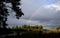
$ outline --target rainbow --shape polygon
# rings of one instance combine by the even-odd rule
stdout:
[[[27,22],[26,20],[26,24],[30,24],[28,23],[30,19],[31,20],[34,16],[38,14],[41,8],[41,6],[33,13],[32,14],[29,18]]]

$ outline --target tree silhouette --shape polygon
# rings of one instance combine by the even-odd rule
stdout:
[[[21,17],[23,15],[24,15],[23,12],[21,11],[21,8],[18,7],[18,5],[22,5],[20,3],[21,0],[0,0],[0,28],[6,28],[6,27],[8,24],[6,22],[7,21],[7,16],[9,16],[9,14],[10,12],[8,11],[8,8],[11,8],[11,10],[13,10],[17,14],[15,15],[18,20],[20,16]],[[8,6],[6,6],[6,4],[11,3],[12,7],[8,7]],[[5,3],[7,3],[5,4]],[[8,7],[8,8],[7,7]]]

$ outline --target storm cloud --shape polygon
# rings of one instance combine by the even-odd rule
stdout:
[[[21,0],[21,7],[23,14],[24,12],[24,16],[22,16],[18,21],[15,17],[14,14],[10,14],[10,17],[9,15],[7,23],[11,25],[20,25],[21,26],[23,24],[29,24],[33,25],[38,24],[42,24],[44,26],[50,26],[48,27],[52,26],[50,27],[56,27],[60,25],[60,1],[58,0],[42,0],[44,1],[40,0]]]

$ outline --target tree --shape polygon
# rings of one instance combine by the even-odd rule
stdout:
[[[43,31],[43,26],[41,24],[39,27],[40,32],[41,31]]]
[[[11,8],[11,10],[12,10],[17,14],[15,15],[18,20],[20,16],[21,17],[23,15],[24,15],[22,11],[20,10],[22,9],[17,6],[22,4],[20,4],[20,2],[21,0],[0,0],[0,28],[6,28],[7,24],[6,22],[7,20],[7,16],[9,16],[10,11],[9,13],[8,9],[9,8]],[[6,6],[6,2],[7,4],[10,3],[11,3],[12,7]],[[8,8],[7,8],[7,7],[8,7]]]
[[[55,28],[58,30],[60,29],[60,27]]]
[[[19,29],[18,25],[14,28],[17,30]]]

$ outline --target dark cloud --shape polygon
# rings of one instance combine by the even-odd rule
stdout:
[[[23,13],[26,15],[22,16],[18,21],[15,17],[14,14],[11,14],[8,18],[8,19],[7,23],[12,25],[16,24],[14,25],[20,25],[21,26],[23,24],[28,24],[26,23],[34,25],[37,24],[43,24],[43,26],[49,27],[47,26],[51,27],[55,27],[60,25],[60,4],[59,0],[58,1],[56,0],[51,1],[53,0],[46,1],[48,0],[42,0],[44,1],[40,0],[22,0],[21,3],[23,4],[21,6]]]

